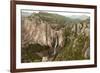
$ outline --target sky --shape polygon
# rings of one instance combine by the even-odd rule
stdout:
[[[90,13],[86,12],[78,12],[66,11],[61,11],[63,12],[59,11],[43,11],[45,12],[57,14],[62,15],[68,17],[75,18],[73,19],[83,17],[83,19],[84,19],[90,16]],[[34,13],[38,13],[40,11],[38,10],[39,11],[35,10],[22,10],[22,13],[26,14],[27,13],[29,15],[33,13],[34,11]],[[42,10],[41,9],[41,11],[42,11]]]

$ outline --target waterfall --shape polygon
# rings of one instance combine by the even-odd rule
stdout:
[[[57,52],[58,40],[58,36],[56,31],[56,35],[54,48],[53,54],[54,56]]]

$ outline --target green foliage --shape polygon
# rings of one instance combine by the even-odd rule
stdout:
[[[67,30],[66,28],[64,32],[65,36],[64,34],[65,38],[65,45],[59,53],[55,59],[55,60],[59,61],[62,60],[60,61],[65,60],[65,61],[70,60],[79,60],[88,59],[91,57],[86,58],[83,56],[84,54],[82,51],[84,47],[84,43],[87,42],[88,42],[87,45],[89,48],[90,44],[89,46],[90,43],[89,38],[90,40],[89,36],[84,36],[81,34],[80,34],[76,36],[77,37],[73,36],[74,32],[73,34],[70,28]],[[73,37],[73,40],[72,38],[70,39],[69,37]],[[88,48],[87,47],[87,49],[88,49]]]
[[[48,50],[49,48],[50,47],[43,45],[45,46],[42,46],[38,44],[29,44],[28,47],[24,48],[21,49],[21,55],[22,59],[21,57],[22,60],[20,61],[25,62],[39,62],[43,59],[41,57],[36,54],[36,52],[45,51],[43,50]]]

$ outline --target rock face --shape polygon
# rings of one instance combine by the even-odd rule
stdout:
[[[22,28],[21,32],[22,34],[21,39],[22,37],[22,47],[25,47],[29,44],[33,44],[37,43],[41,45],[46,45],[52,48],[53,47],[53,43],[56,43],[57,41],[57,43],[61,48],[64,44],[63,31],[64,29],[63,28],[58,30],[53,29],[50,25],[50,24],[47,23],[42,21],[41,19],[37,24],[37,22],[38,20],[34,18],[35,19],[30,20],[27,18],[26,17],[23,21],[23,23],[21,27]]]

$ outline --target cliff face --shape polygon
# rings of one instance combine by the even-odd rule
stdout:
[[[64,28],[62,28],[58,30],[52,28],[51,24],[48,23],[47,22],[42,20],[38,18],[33,18],[30,20],[29,18],[25,17],[21,19],[23,20],[22,23],[21,27],[22,31],[21,29],[22,37],[21,35],[22,43],[22,47],[25,47],[29,45],[30,44],[36,44],[37,43],[41,45],[46,45],[52,48],[53,47],[53,43],[55,43],[57,38],[57,42],[60,47],[62,47],[64,45],[64,41],[63,32]],[[56,24],[52,24],[53,25],[58,25]]]

